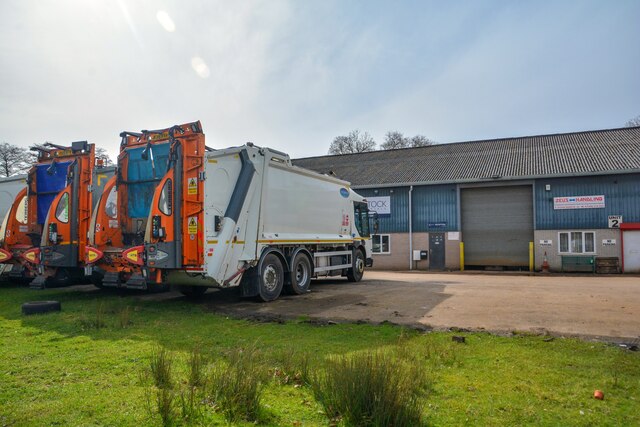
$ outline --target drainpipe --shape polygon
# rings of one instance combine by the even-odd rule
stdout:
[[[414,269],[413,268],[413,251],[412,228],[412,197],[413,185],[411,185],[409,191],[409,210],[408,214],[409,218],[409,258],[410,270]]]

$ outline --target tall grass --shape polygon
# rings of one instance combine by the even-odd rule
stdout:
[[[83,313],[80,318],[79,321],[81,325],[84,329],[95,329],[99,330],[106,327],[105,315],[106,313],[104,302],[96,299],[95,306],[95,311],[93,317],[89,317]]]
[[[158,388],[156,394],[156,398],[157,410],[162,422],[162,425],[166,427],[175,425],[176,421],[176,411],[174,405],[174,400],[175,396],[173,390],[166,388]]]
[[[424,385],[424,373],[419,364],[401,359],[390,352],[373,351],[369,352],[338,356],[330,359],[324,369],[318,371],[312,379],[312,389],[316,398],[323,407],[326,414],[330,419],[341,419],[348,426],[417,426],[423,423],[419,399]]]
[[[127,305],[126,305],[122,307],[121,308],[118,313],[118,321],[119,325],[122,329],[126,328],[132,324],[131,317],[131,307]]]
[[[170,389],[173,387],[172,376],[172,367],[173,359],[170,353],[163,347],[157,347],[152,354],[149,367],[155,386],[159,389]]]
[[[265,368],[260,362],[260,355],[254,347],[246,349],[235,349],[230,352],[228,359],[228,365],[218,364],[213,370],[211,376],[211,397],[216,408],[221,411],[229,422],[241,420],[254,421],[258,419],[260,408],[260,402],[264,384],[267,378]]]
[[[188,370],[188,385],[192,388],[201,387],[205,385],[206,379],[206,372],[205,372],[207,361],[202,352],[199,344],[196,344],[190,352]]]
[[[312,371],[312,366],[318,362],[317,358],[307,352],[300,352],[291,347],[276,354],[273,362],[271,371],[273,378],[281,384],[294,384],[298,386],[309,385]]]

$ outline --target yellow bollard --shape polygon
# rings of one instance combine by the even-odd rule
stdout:
[[[464,271],[464,243],[462,242],[460,242],[460,271]]]
[[[534,242],[529,242],[529,271],[532,272],[534,271]]]

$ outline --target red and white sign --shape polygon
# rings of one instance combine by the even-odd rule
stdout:
[[[582,209],[605,208],[605,195],[590,195],[588,196],[578,196],[558,197],[554,197],[554,210],[563,209]]]

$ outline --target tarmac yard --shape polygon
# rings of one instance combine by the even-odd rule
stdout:
[[[436,329],[460,328],[505,333],[516,331],[637,341],[640,336],[640,276],[580,276],[444,273],[440,274],[426,273],[367,271],[362,282],[352,284],[344,279],[325,279],[312,281],[311,292],[300,296],[285,295],[272,303],[260,303],[240,298],[236,290],[211,290],[202,297],[201,303],[205,304],[213,311],[235,317],[245,317],[269,320],[286,319],[306,319],[319,322],[362,321],[374,323],[386,322]],[[142,298],[172,299],[180,294],[171,293],[142,296]]]

